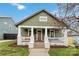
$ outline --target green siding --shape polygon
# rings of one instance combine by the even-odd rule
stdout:
[[[65,25],[59,22],[55,19],[51,17],[51,16],[44,12],[42,12],[33,17],[20,24],[19,27],[20,25],[29,26],[63,26],[64,28]],[[40,22],[39,20],[39,16],[47,16],[47,20],[48,18],[47,22]]]

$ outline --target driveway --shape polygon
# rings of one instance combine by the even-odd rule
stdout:
[[[34,49],[29,49],[30,51],[30,55],[28,56],[50,56],[48,54],[48,50],[50,49],[40,48],[32,48]]]

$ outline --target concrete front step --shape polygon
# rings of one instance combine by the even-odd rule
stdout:
[[[45,48],[44,43],[45,42],[35,42],[34,44],[34,48]]]

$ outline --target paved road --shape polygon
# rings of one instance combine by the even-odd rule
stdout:
[[[48,53],[48,49],[42,48],[32,48],[34,49],[29,49],[30,51],[30,55],[28,56],[49,56]]]

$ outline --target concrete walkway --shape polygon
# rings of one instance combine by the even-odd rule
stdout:
[[[32,48],[34,49],[29,49],[30,51],[30,55],[28,56],[50,56],[48,54],[48,50],[50,49],[40,48]]]
[[[14,41],[16,40],[0,40],[0,44],[2,42]]]

